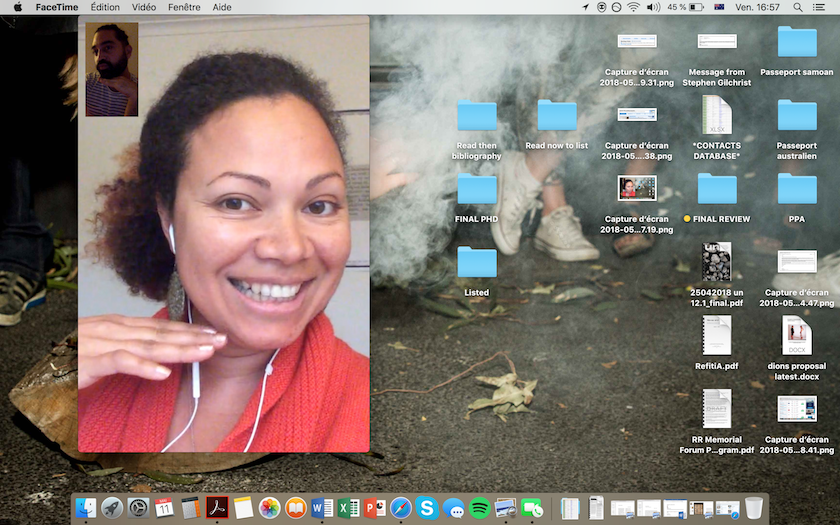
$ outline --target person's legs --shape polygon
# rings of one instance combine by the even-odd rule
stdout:
[[[22,312],[31,307],[42,303],[45,297],[45,268],[52,256],[52,236],[35,217],[32,206],[28,168],[22,159],[3,154],[0,158],[0,194],[5,196],[1,204],[2,221],[0,225],[0,326],[10,326],[18,323]]]
[[[599,250],[584,237],[579,219],[575,216],[572,206],[567,203],[562,182],[558,181],[549,181],[543,187],[543,200],[544,204],[542,217],[535,236],[534,245],[538,249],[561,261],[573,261],[596,260],[600,255]]]
[[[565,261],[598,259],[599,251],[583,237],[579,221],[566,200],[563,185],[558,181],[544,182],[559,165],[562,157],[562,149],[530,150],[524,154],[517,152],[507,152],[503,158],[498,179],[498,198],[494,211],[500,220],[490,226],[497,246],[501,252],[508,255],[518,252],[521,236],[521,226],[526,214],[539,207],[543,208],[541,223],[537,233],[536,247],[557,259]],[[553,143],[556,139],[556,134],[544,132],[538,137],[537,142]],[[543,198],[542,203],[536,199],[541,193]]]

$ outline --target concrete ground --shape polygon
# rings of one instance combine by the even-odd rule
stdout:
[[[734,242],[734,269],[743,276],[732,287],[744,291],[745,306],[726,312],[691,307],[688,296],[655,301],[641,295],[644,289],[666,295],[663,284],[686,285],[699,281],[699,244],[696,236],[661,239],[650,253],[622,261],[610,252],[607,236],[595,240],[603,255],[597,263],[557,263],[526,244],[517,256],[500,258],[499,278],[494,281],[502,298],[530,298],[514,315],[530,324],[561,318],[555,323],[533,326],[502,320],[488,320],[445,332],[453,320],[419,307],[408,292],[377,288],[371,295],[371,389],[402,388],[423,390],[444,381],[498,351],[508,351],[522,380],[539,379],[530,413],[511,414],[506,424],[486,409],[464,419],[469,402],[491,395],[493,389],[477,382],[472,375],[500,376],[510,371],[505,361],[499,358],[477,368],[473,374],[428,394],[389,393],[371,397],[372,449],[382,457],[355,456],[350,459],[325,454],[272,456],[251,466],[206,475],[198,485],[176,486],[125,473],[98,478],[85,476],[19,416],[7,400],[2,405],[3,431],[0,441],[2,477],[0,523],[65,523],[72,492],[126,492],[139,483],[151,485],[153,492],[458,492],[660,492],[665,491],[768,492],[772,524],[833,523],[840,514],[840,469],[837,456],[785,455],[714,456],[678,454],[681,446],[691,446],[691,435],[743,436],[745,445],[762,446],[765,436],[795,436],[801,429],[835,440],[840,434],[837,361],[840,327],[835,310],[762,308],[758,305],[775,272],[775,257],[753,252],[750,234],[706,238]],[[46,305],[27,313],[19,326],[0,330],[0,344],[8,364],[0,370],[0,386],[6,393],[26,371],[75,326],[76,293],[50,292]],[[779,355],[779,326],[782,313],[801,315],[814,330],[816,342],[810,361],[829,363],[819,382],[801,385],[771,381],[768,363],[796,360]],[[740,363],[738,371],[696,371],[693,364],[706,361],[701,357],[701,316],[711,312],[733,314],[733,356],[719,361]],[[732,430],[703,430],[701,419],[702,388],[732,388],[734,401]],[[777,394],[818,393],[819,423],[804,425],[775,422]],[[593,288],[597,296],[554,305],[546,295],[521,295],[514,287],[563,281]],[[459,239],[475,248],[492,246],[485,235]],[[675,254],[691,265],[691,273],[676,272],[672,261]],[[611,301],[615,307],[597,312],[592,306]],[[587,282],[596,275],[608,293]],[[399,341],[409,350],[388,346]]]

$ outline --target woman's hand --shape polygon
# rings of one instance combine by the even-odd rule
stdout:
[[[187,363],[206,360],[227,343],[227,337],[210,328],[161,319],[128,317],[117,315],[106,315],[79,319],[78,361],[78,386],[80,390],[90,386],[103,377],[119,373],[137,376],[151,380],[164,380],[172,371],[159,363]]]
[[[419,177],[419,173],[396,172],[403,160],[394,150],[393,144],[371,139],[370,199],[374,200],[394,189],[412,183]]]

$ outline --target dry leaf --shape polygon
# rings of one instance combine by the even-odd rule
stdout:
[[[424,416],[421,416],[421,421],[425,421],[428,419]]]
[[[687,393],[677,392],[676,395],[678,397],[689,397],[689,394]]]
[[[124,467],[116,467],[114,468],[101,469],[92,471],[87,471],[86,474],[90,476],[98,477],[110,475],[122,471]]]
[[[617,363],[617,361],[613,361],[611,362],[605,363],[601,363],[602,366],[608,369],[610,369],[614,367]]]
[[[391,347],[398,350],[408,350],[416,352],[419,352],[419,350],[405,346],[405,345],[398,341],[394,343],[388,343],[387,346]]]
[[[65,473],[57,473],[52,475],[51,478],[57,478],[62,477],[66,475]]]
[[[552,302],[557,303],[564,303],[573,300],[596,295],[594,291],[584,287],[575,287],[567,290],[559,294],[552,299]]]
[[[518,289],[519,293],[522,294],[528,293],[533,294],[541,294],[548,295],[553,291],[557,284],[552,284],[545,286],[540,285],[540,283],[535,283],[535,287],[531,289]]]
[[[757,381],[751,381],[750,384],[751,387],[758,389],[763,389],[766,387],[761,382]]]
[[[655,301],[659,301],[663,300],[663,296],[655,291],[645,289],[641,291],[642,295],[650,299]]]
[[[595,312],[599,312],[616,308],[618,307],[618,303],[610,301],[606,301],[608,302],[603,302],[596,305],[592,308]]]
[[[493,412],[506,423],[508,414],[519,412],[528,412],[529,410],[526,405],[530,404],[534,396],[533,392],[538,380],[528,381],[520,381],[516,373],[510,373],[499,377],[477,376],[476,379],[483,382],[497,387],[493,394],[492,399],[483,398],[475,401],[468,406],[470,411],[465,418],[469,419],[469,413],[488,407],[493,407]]]
[[[691,269],[689,264],[684,262],[678,257],[675,256],[675,271],[682,273],[690,273]]]
[[[131,492],[136,493],[148,493],[152,492],[152,488],[149,485],[145,484],[137,484],[130,488]]]
[[[561,403],[557,403],[558,406],[563,409],[565,409],[568,407],[565,404]]]

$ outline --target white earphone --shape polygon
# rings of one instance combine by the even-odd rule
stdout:
[[[175,254],[176,250],[175,249],[175,242],[174,225],[170,224],[169,231],[170,237],[169,237],[171,248],[172,253]]]
[[[200,380],[199,363],[195,361],[192,365],[192,387],[194,406],[191,416],[187,424],[181,432],[168,444],[164,448],[161,452],[165,452],[175,443],[181,438],[192,425],[197,412],[200,395]],[[260,399],[254,424],[250,438],[243,452],[248,452],[253,441],[259,424],[263,404],[266,385],[268,376],[272,374],[273,370],[272,363],[281,349],[277,348],[266,366],[262,384]],[[174,227],[171,223],[169,229],[171,249],[175,255],[175,240]],[[189,324],[192,324],[191,303],[188,297],[186,303]]]

